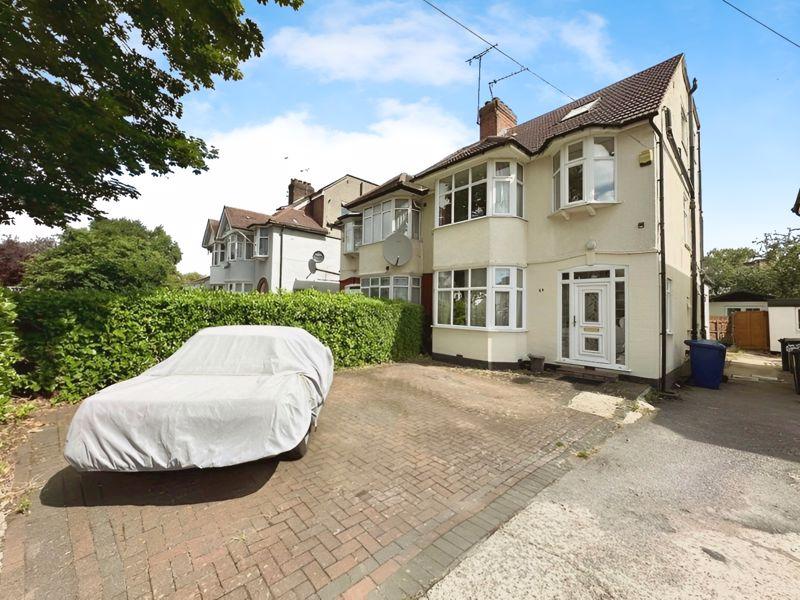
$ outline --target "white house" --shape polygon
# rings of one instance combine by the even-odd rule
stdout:
[[[340,230],[330,227],[340,215],[343,205],[372,189],[375,184],[351,175],[346,175],[316,191],[309,183],[294,179],[289,183],[289,203],[271,215],[244,209],[225,206],[218,220],[211,219],[207,221],[202,243],[211,255],[210,273],[206,286],[211,288],[237,292],[286,290],[290,291],[311,288],[327,291],[338,291],[341,247]]]
[[[418,299],[431,314],[433,355],[441,359],[490,367],[512,366],[530,354],[541,356],[551,365],[609,371],[666,385],[685,364],[687,338],[703,336],[705,309],[704,289],[698,267],[702,249],[702,210],[699,171],[700,138],[698,116],[683,54],[679,55],[543,115],[518,124],[514,111],[495,97],[479,110],[479,139],[415,175],[396,177],[345,206],[341,286],[360,286],[364,293],[381,297]],[[410,238],[402,263],[381,249],[389,240],[393,245],[400,231]]]

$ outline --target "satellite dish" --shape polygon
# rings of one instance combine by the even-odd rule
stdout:
[[[403,232],[397,231],[386,238],[383,243],[383,256],[387,263],[393,266],[398,266],[403,265],[411,259],[412,253],[412,246],[411,241]]]
[[[316,263],[320,263],[324,261],[325,257],[324,252],[318,250],[314,252],[312,256],[312,260]]]

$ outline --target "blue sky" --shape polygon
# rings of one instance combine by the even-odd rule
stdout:
[[[199,245],[206,217],[217,217],[223,204],[270,212],[284,201],[289,176],[299,176],[318,187],[348,172],[379,182],[401,171],[415,172],[461,145],[476,140],[477,70],[464,62],[485,45],[419,0],[391,0],[376,2],[308,0],[299,11],[247,2],[248,15],[261,25],[267,52],[244,65],[245,80],[219,83],[216,88],[187,96],[183,127],[217,145],[222,155],[203,176],[180,173],[167,178],[142,177],[134,181],[143,197],[107,207],[109,215],[139,218],[149,225],[164,224],[184,250],[183,270],[207,270],[208,258]],[[755,24],[718,0],[647,3],[548,0],[533,2],[442,2],[438,4],[576,98],[683,51],[686,55],[690,76],[700,80],[696,97],[701,121],[706,248],[747,245],[763,232],[800,224],[788,210],[800,186],[800,50]],[[522,74],[497,84],[493,90],[523,121],[561,105],[568,100],[528,74]],[[800,1],[761,2],[738,0],[737,4],[791,38],[800,40]],[[483,63],[481,102],[488,98],[487,82],[517,69],[498,53],[489,53]],[[3,231],[24,237],[43,232],[23,219]]]

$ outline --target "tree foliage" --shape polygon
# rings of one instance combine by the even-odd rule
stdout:
[[[54,247],[58,241],[53,237],[41,237],[27,241],[20,241],[14,237],[6,237],[0,243],[0,285],[7,287],[19,285],[23,276],[25,261],[45,250]]]
[[[66,228],[58,245],[37,255],[28,262],[22,282],[25,287],[47,290],[65,290],[82,289],[116,291],[139,291],[170,284],[178,280],[176,265],[181,260],[181,252],[178,246],[160,225],[151,231],[140,222],[124,219],[96,219],[87,229]]]
[[[781,297],[800,297],[800,229],[789,228],[785,233],[765,233],[760,239],[754,241],[754,248],[735,248],[715,249],[708,253],[704,260],[704,269],[710,280],[712,294],[720,294],[732,291],[747,291]]]
[[[165,174],[177,167],[202,171],[217,153],[200,139],[185,134],[175,122],[182,116],[181,98],[192,90],[214,87],[214,78],[241,79],[240,63],[263,52],[263,37],[256,23],[246,17],[240,0],[212,0],[205,2],[189,0],[111,0],[43,2],[35,0],[9,0],[0,4],[0,213],[0,224],[12,221],[15,214],[26,213],[39,223],[61,226],[83,215],[100,216],[94,202],[139,196],[135,188],[121,179],[122,175]],[[275,4],[298,8],[303,0],[275,0]]]

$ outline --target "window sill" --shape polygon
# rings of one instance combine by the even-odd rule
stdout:
[[[623,372],[631,372],[631,370],[628,366],[615,364],[608,364],[570,359],[561,358],[554,361],[557,364],[587,366],[593,367],[604,370],[611,370]]]
[[[386,238],[383,239],[376,242],[364,243],[362,243],[359,247],[353,254],[357,254],[360,249],[366,246],[369,246],[377,244],[381,244]],[[419,242],[422,240],[415,238],[409,238],[413,244],[413,242]]]
[[[527,328],[517,329],[519,328],[493,327],[460,326],[458,325],[439,325],[438,324],[430,326],[435,329],[452,330],[464,331],[487,332],[496,333],[494,332],[509,333],[527,333]]]
[[[485,215],[478,217],[473,218],[462,221],[454,222],[443,225],[435,225],[433,229],[436,230],[464,224],[491,218],[514,219],[518,219],[522,221],[527,222],[526,218],[515,215],[509,214],[493,214],[491,215]]]
[[[548,218],[560,217],[567,221],[568,221],[573,213],[586,213],[590,216],[595,216],[597,207],[598,208],[620,204],[620,201],[606,202],[587,201],[589,202],[580,202],[572,203],[562,207],[555,211],[551,212],[548,216]]]

